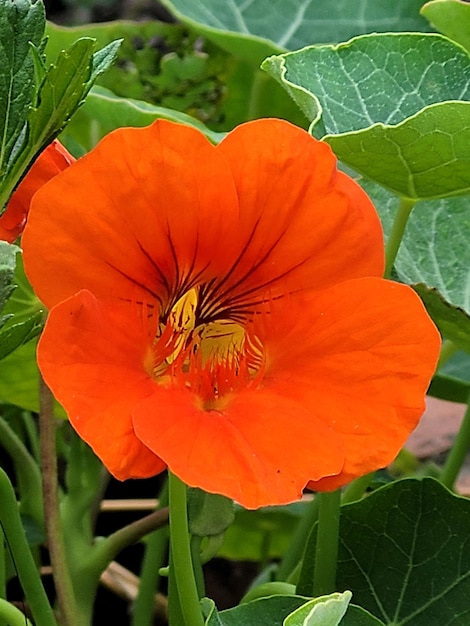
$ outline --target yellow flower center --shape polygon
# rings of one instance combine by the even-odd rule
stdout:
[[[205,323],[197,319],[198,293],[197,288],[191,288],[171,308],[166,324],[162,324],[154,346],[154,357],[153,374],[159,382],[165,384],[171,380],[183,380],[186,387],[199,394],[208,406],[223,395],[252,383],[262,373],[264,358],[263,347],[258,338],[250,335],[241,323],[223,318]]]

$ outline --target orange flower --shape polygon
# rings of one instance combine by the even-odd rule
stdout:
[[[298,498],[309,480],[328,490],[391,462],[423,412],[423,398],[438,356],[440,337],[412,289],[383,279],[383,243],[379,220],[367,196],[354,181],[338,170],[330,148],[294,126],[279,120],[261,120],[240,126],[215,147],[194,129],[160,120],[144,129],[122,129],[108,135],[95,149],[41,189],[34,198],[23,242],[27,273],[40,298],[52,309],[38,349],[39,366],[48,384],[67,411],[74,427],[118,479],[155,475],[167,466],[187,484],[227,495],[249,508],[288,502]]]
[[[23,232],[31,200],[35,192],[45,183],[67,167],[73,162],[74,158],[59,141],[55,140],[43,151],[34,163],[11,197],[6,209],[0,218],[0,239],[12,243]]]

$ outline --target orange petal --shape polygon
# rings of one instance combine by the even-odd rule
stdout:
[[[353,180],[336,169],[336,159],[328,145],[313,138],[306,132],[282,120],[266,119],[247,123],[236,128],[217,147],[228,160],[236,184],[240,206],[240,226],[246,246],[228,285],[243,292],[264,286],[270,287],[272,296],[279,292],[273,282],[276,277],[286,278],[289,291],[299,288],[320,289],[343,280],[368,275],[382,276],[383,271],[383,243],[381,226],[375,209],[366,194]],[[243,285],[237,285],[244,276]]]
[[[108,309],[102,308],[92,294],[85,290],[52,308],[38,347],[38,362],[44,378],[58,400],[63,404],[73,426],[81,437],[89,444],[114,476],[119,479],[146,477],[158,474],[166,465],[135,437],[131,416],[134,405],[153,390],[153,383],[143,366],[148,343],[148,337],[141,324],[136,323],[136,317],[129,316],[129,310],[118,306]]]
[[[197,398],[185,389],[168,389],[156,388],[154,395],[146,399],[137,406],[134,415],[134,425],[137,436],[168,464],[170,469],[188,485],[199,487],[209,492],[224,494],[248,508],[287,503],[299,499],[307,477],[319,477],[340,471],[343,463],[343,454],[341,442],[329,427],[317,419],[309,409],[294,399],[261,389],[244,391],[227,400],[224,411],[205,411],[198,404]]]
[[[26,272],[39,296],[48,307],[86,287],[98,297],[120,297],[145,301],[165,298],[172,289],[188,290],[188,277],[209,279],[227,266],[227,257],[236,237],[235,223],[238,218],[237,199],[229,168],[217,151],[201,133],[189,127],[160,120],[148,127],[120,129],[106,136],[98,146],[38,192],[34,198],[23,242]]]
[[[406,286],[376,278],[351,280],[305,298],[303,313],[299,313],[290,330],[267,341],[268,365],[264,385],[302,403],[318,418],[337,432],[344,446],[345,462],[342,472],[333,478],[317,482],[313,489],[333,489],[357,477],[385,466],[391,462],[417,424],[424,410],[424,397],[437,362],[440,346],[440,336],[415,292]]]
[[[73,162],[74,158],[59,141],[55,140],[39,156],[13,194],[4,213],[0,218],[0,239],[12,242],[20,235],[24,228],[32,197],[39,188],[66,168]]]

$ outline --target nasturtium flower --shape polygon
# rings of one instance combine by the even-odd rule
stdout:
[[[97,147],[39,190],[34,198],[23,240],[26,271],[38,295],[51,310],[38,349],[38,361],[45,380],[65,408],[74,427],[118,479],[152,476],[167,467],[187,484],[230,497],[250,508],[296,500],[305,486],[329,490],[391,462],[423,413],[424,396],[438,356],[440,338],[418,297],[409,287],[383,280],[383,241],[379,219],[368,197],[353,180],[338,170],[330,148],[286,121],[257,120],[236,128],[216,147],[195,129],[160,120],[143,129],[120,129],[105,137]]]
[[[11,197],[5,210],[0,219],[0,239],[12,243],[23,232],[32,197],[41,186],[66,168],[73,162],[74,158],[58,140],[54,140],[39,156],[32,166]]]

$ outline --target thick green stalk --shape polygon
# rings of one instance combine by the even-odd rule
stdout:
[[[75,596],[66,555],[63,530],[59,509],[56,445],[56,431],[54,413],[54,400],[51,392],[41,376],[40,381],[40,416],[41,458],[45,520],[49,551],[55,588],[61,617],[62,626],[89,626],[78,616]]]
[[[4,531],[20,582],[31,610],[36,626],[58,626],[41,582],[36,565],[30,551],[22,525],[13,488],[6,473],[0,468],[0,501],[2,505],[0,509],[0,522]]]
[[[459,430],[456,436],[452,447],[440,476],[440,482],[447,487],[452,490],[463,465],[467,454],[470,448],[470,399],[469,397],[465,414]]]
[[[412,210],[416,203],[416,201],[411,199],[402,197],[399,204],[392,228],[386,243],[385,252],[386,262],[384,276],[386,278],[390,278],[394,263],[403,237],[408,220]]]
[[[174,579],[175,588],[169,598],[170,626],[203,626],[204,622],[201,611],[198,592],[196,583],[191,555],[190,540],[187,511],[187,486],[177,477],[169,471],[170,538],[170,567],[171,575]],[[181,612],[184,622],[175,621],[175,614]],[[177,602],[179,608],[175,606]]]
[[[333,492],[318,493],[316,497],[319,499],[319,514],[313,587],[313,596],[320,596],[329,594],[335,591],[339,533],[341,494],[340,489]]]

